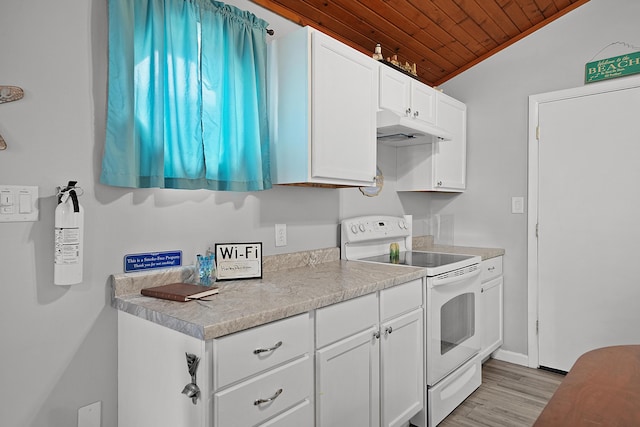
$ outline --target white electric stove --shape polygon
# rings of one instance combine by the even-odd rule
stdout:
[[[386,263],[426,268],[426,291],[424,295],[425,318],[426,394],[425,410],[412,419],[412,424],[422,427],[434,427],[440,422],[481,384],[481,362],[478,355],[480,349],[479,316],[481,258],[473,255],[444,253],[412,250],[412,216],[397,217],[382,215],[369,215],[342,220],[341,229],[341,255],[343,259],[377,263]],[[400,250],[398,256],[392,256],[392,244]]]

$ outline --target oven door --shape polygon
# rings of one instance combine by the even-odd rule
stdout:
[[[479,302],[481,285],[479,269],[447,280],[439,280],[431,277],[427,278],[427,321],[426,325],[427,337],[427,384],[432,386],[460,366],[479,352],[481,344],[479,326]]]

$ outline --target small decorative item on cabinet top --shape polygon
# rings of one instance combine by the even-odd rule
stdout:
[[[381,61],[384,64],[413,77],[417,77],[417,67],[415,63],[412,65],[407,62],[406,61],[404,65],[398,61],[397,55],[394,55],[391,57]]]
[[[382,48],[379,42],[375,47],[374,52],[372,56],[373,59],[381,62],[386,65],[396,69],[406,74],[416,77],[417,75],[417,67],[415,63],[411,64],[405,61],[405,64],[401,64],[398,60],[397,54],[395,54],[391,57],[388,57],[385,61],[382,52]]]
[[[372,56],[374,60],[382,60],[383,58],[381,47],[380,43],[377,43]]]

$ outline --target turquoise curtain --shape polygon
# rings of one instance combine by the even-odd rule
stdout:
[[[249,12],[212,0],[109,0],[109,84],[106,139],[100,181],[108,185],[141,188],[149,187],[241,191],[265,190],[271,187],[269,161],[269,141],[266,98],[266,29],[268,24]]]

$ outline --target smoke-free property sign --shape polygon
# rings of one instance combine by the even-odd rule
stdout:
[[[142,253],[125,255],[124,260],[124,272],[126,273],[151,269],[165,268],[174,267],[182,265],[182,251],[168,251],[166,252]]]

